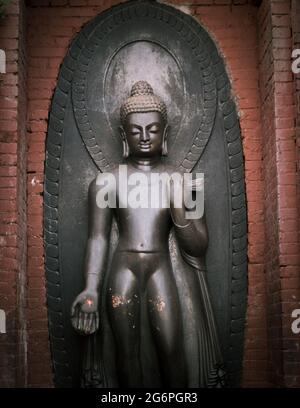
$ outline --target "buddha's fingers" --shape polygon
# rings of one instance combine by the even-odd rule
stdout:
[[[75,300],[72,305],[71,308],[71,317],[74,317],[76,314],[77,308],[78,310],[77,305],[76,300]]]
[[[74,314],[71,318],[71,321],[75,330],[80,332],[80,310],[78,306],[75,309]]]
[[[97,329],[96,324],[96,313],[94,313],[93,316],[91,327],[91,333],[95,333]]]
[[[78,330],[79,316],[79,309],[78,307],[74,307],[72,318],[72,322],[75,329]]]
[[[82,332],[84,331],[84,313],[80,311],[79,310],[78,323],[78,330]]]
[[[89,313],[87,314],[86,323],[85,330],[85,334],[91,334],[91,326],[93,319],[93,313]]]
[[[85,334],[87,332],[87,328],[88,324],[89,313],[83,312],[83,318],[82,329]]]
[[[95,333],[97,329],[96,324],[96,313],[93,313],[92,316],[91,320],[90,333],[91,334]]]

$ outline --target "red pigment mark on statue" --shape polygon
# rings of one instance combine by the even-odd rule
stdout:
[[[88,299],[87,298],[86,303],[88,306],[89,307],[91,307],[93,305],[93,301],[90,299]]]

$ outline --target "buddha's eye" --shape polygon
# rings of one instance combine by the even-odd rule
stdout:
[[[132,136],[136,136],[140,134],[140,131],[137,129],[132,129],[130,132],[130,133]]]
[[[159,132],[160,130],[158,126],[154,126],[150,128],[149,131],[150,133],[154,133],[155,134]]]

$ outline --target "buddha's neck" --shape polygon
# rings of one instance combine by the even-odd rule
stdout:
[[[149,171],[158,166],[160,162],[160,157],[147,158],[143,158],[129,157],[128,160],[129,163],[134,167],[140,170],[145,171]]]

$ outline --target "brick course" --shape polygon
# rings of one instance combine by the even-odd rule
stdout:
[[[26,39],[25,8],[22,2],[13,1],[8,10],[8,15],[0,24],[0,47],[6,51],[7,65],[7,74],[1,74],[0,95],[0,236],[0,308],[6,310],[7,334],[0,334],[0,385],[9,387],[26,385],[27,371],[25,300],[26,272],[26,165],[26,121],[27,105],[26,74]]]

